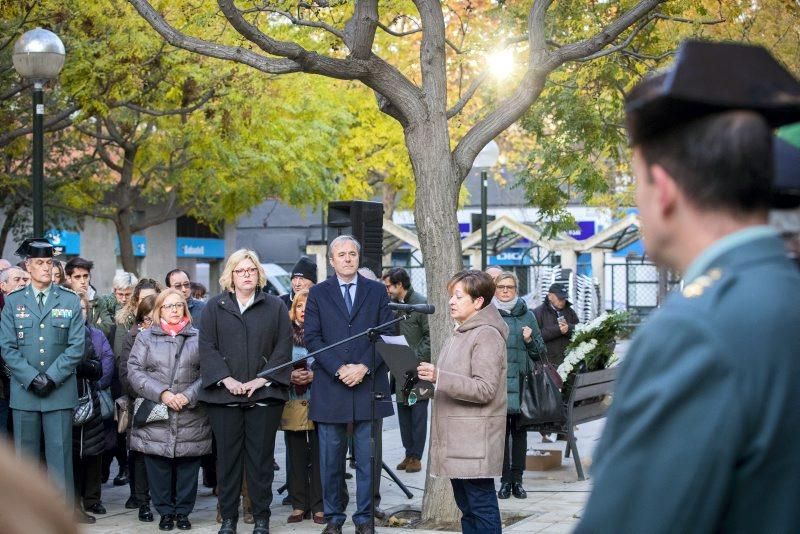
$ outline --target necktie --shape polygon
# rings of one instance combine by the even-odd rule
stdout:
[[[344,298],[346,307],[349,315],[351,314],[353,305],[352,298],[350,294],[350,288],[355,284],[351,283],[346,284],[342,284],[342,287],[344,287]]]
[[[43,310],[44,302],[44,297],[45,297],[44,293],[40,293],[37,295],[39,311],[41,311]]]

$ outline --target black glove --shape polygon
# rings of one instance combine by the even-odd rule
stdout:
[[[30,385],[29,388],[34,394],[40,397],[46,397],[57,387],[54,381],[44,373],[39,373],[33,380]]]
[[[82,360],[76,368],[76,376],[79,378],[91,380],[98,380],[102,375],[102,368],[101,363],[95,360]]]

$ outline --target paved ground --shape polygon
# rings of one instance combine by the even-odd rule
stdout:
[[[524,483],[529,496],[526,500],[510,499],[500,501],[501,512],[517,515],[523,515],[528,517],[504,530],[509,533],[544,533],[551,534],[572,532],[590,490],[590,482],[578,482],[572,459],[564,459],[560,469],[546,472],[525,472]],[[97,524],[85,527],[85,533],[148,533],[159,532],[157,523],[144,523],[138,522],[137,511],[124,509],[124,503],[129,494],[127,487],[113,487],[110,483],[103,486],[103,501],[109,512],[106,516],[97,516]],[[385,474],[381,484],[382,500],[381,507],[385,509],[404,504],[421,505],[424,474],[424,467],[422,472],[411,474],[399,472],[400,479],[407,485],[414,495],[413,499],[408,500],[398,487]],[[201,487],[194,513],[190,517],[193,523],[193,533],[216,533],[219,525],[215,522],[216,500],[209,489]],[[319,533],[323,528],[309,520],[289,526],[285,521],[292,508],[280,504],[282,497],[276,495],[272,505],[271,533]],[[402,459],[403,453],[396,416],[385,421],[383,437],[384,441],[384,461],[392,468]],[[580,452],[586,469],[591,463],[591,456],[603,423],[596,422],[580,426],[577,434]],[[540,435],[531,433],[529,437],[529,448],[563,449],[563,444],[540,444]],[[276,454],[279,465],[284,466],[284,440],[279,436]],[[382,533],[419,533],[424,531],[385,527],[377,530]],[[275,489],[285,482],[285,472],[283,468],[276,474]],[[350,534],[355,530],[349,519],[343,532]],[[250,532],[251,527],[240,522],[239,532]],[[351,497],[355,495],[354,480],[349,480]],[[353,498],[347,514],[353,513]],[[112,476],[116,471],[116,466],[112,466]]]

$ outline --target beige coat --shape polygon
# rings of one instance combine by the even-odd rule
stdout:
[[[441,353],[437,362],[438,375],[433,405],[430,457],[430,471],[432,475],[450,478],[487,478],[501,475],[502,467],[507,407],[507,377],[506,341],[508,328],[494,305],[490,304],[457,327]]]

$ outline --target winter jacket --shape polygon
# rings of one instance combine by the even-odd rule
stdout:
[[[459,325],[445,344],[437,363],[438,378],[435,389],[432,418],[430,457],[430,473],[434,476],[453,478],[484,478],[500,476],[502,469],[507,411],[506,390],[507,369],[506,344],[508,329],[494,305],[490,304]]]
[[[121,393],[128,396],[132,401],[138,397],[138,394],[130,385],[128,377],[128,362],[131,350],[137,336],[141,330],[138,325],[135,325],[125,332],[124,337],[119,352],[117,353],[117,360],[118,376],[121,388]],[[123,327],[118,324],[120,330]]]
[[[130,449],[144,453],[170,458],[181,457],[195,457],[211,453],[211,429],[203,405],[198,403],[198,393],[200,389],[200,365],[197,330],[189,324],[175,338],[166,333],[157,325],[144,330],[137,335],[127,363],[129,385],[139,396],[157,403],[161,403],[161,394],[168,390],[175,394],[182,393],[190,402],[179,412],[168,409],[169,420],[152,422],[140,427],[132,427],[130,434]],[[184,344],[180,357],[176,359],[180,341],[178,337],[184,337]],[[174,375],[172,382],[173,368],[177,365]]]
[[[548,361],[554,366],[558,366],[563,362],[565,350],[570,341],[575,325],[580,322],[569,301],[562,310],[556,311],[546,298],[543,304],[534,309],[534,313],[541,331],[542,337],[546,345]],[[558,313],[561,313],[566,320],[569,327],[567,333],[563,334],[560,330],[558,319]]]
[[[219,382],[229,376],[243,383],[253,380],[260,371],[291,361],[292,351],[292,333],[287,309],[278,297],[257,290],[252,305],[241,314],[235,294],[227,292],[211,298],[203,310],[200,331],[200,367],[202,379],[201,401],[213,404],[268,402],[281,403],[288,400],[288,388],[290,381],[291,368],[287,367],[268,378],[272,383],[255,391],[251,397],[233,395]]]
[[[517,298],[515,305],[510,311],[498,310],[509,329],[508,337],[506,342],[508,367],[507,372],[508,414],[519,414],[521,397],[521,378],[531,370],[533,361],[538,361],[545,352],[545,345],[534,314],[528,308],[523,299]],[[530,342],[525,342],[522,332],[524,326],[530,327],[532,331]]]
[[[77,385],[79,399],[85,395],[87,384],[92,399],[93,409],[91,418],[80,426],[73,426],[72,438],[73,442],[73,454],[78,457],[96,456],[104,452],[105,446],[104,426],[101,414],[101,408],[97,390],[97,382],[103,377],[103,366],[92,342],[91,328],[87,326],[83,358],[76,368]]]
[[[115,317],[117,312],[121,307],[117,299],[114,294],[109,294],[97,299],[97,305],[95,309],[95,323],[91,325],[101,330],[105,336],[109,336],[111,330],[115,323]]]
[[[98,380],[97,389],[105,389],[110,386],[115,370],[115,365],[114,356],[110,344],[104,334],[101,330],[90,326],[89,328],[90,340],[92,345],[102,365],[102,375]]]

